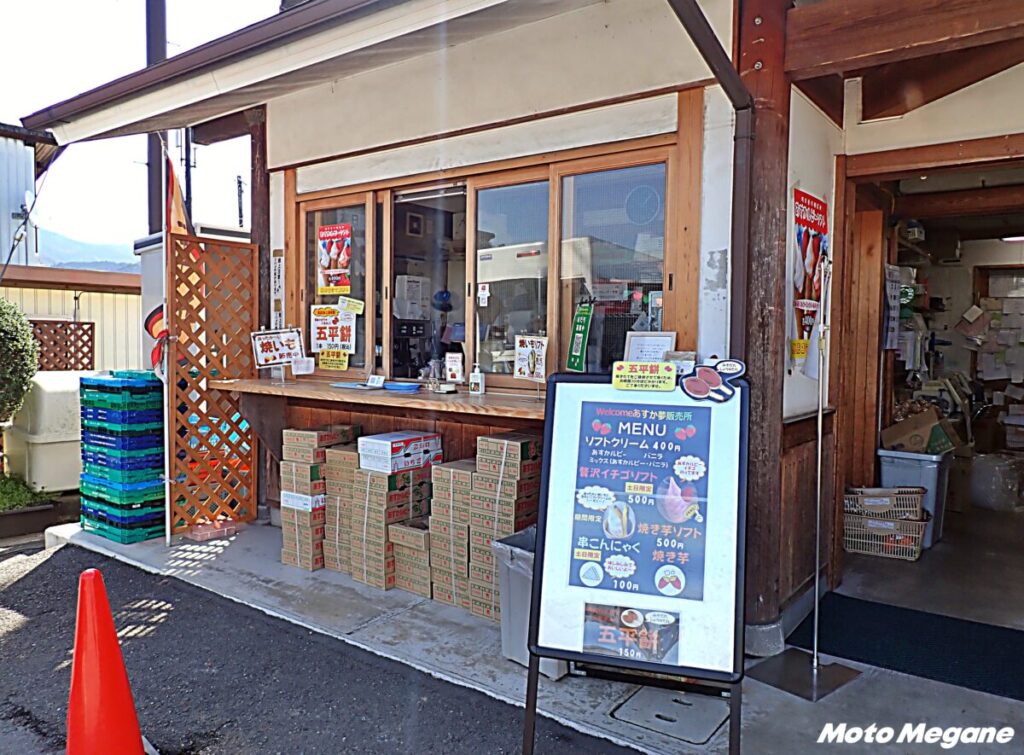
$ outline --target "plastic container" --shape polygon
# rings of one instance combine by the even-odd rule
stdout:
[[[970,482],[971,501],[974,506],[1003,512],[1017,512],[1024,508],[1024,499],[1020,496],[1024,489],[1024,459],[1015,454],[997,454],[978,454],[973,458]]]
[[[79,380],[97,373],[89,371],[46,371],[36,373],[22,408],[12,420],[12,426],[4,430],[4,448],[9,471],[21,477],[35,490],[60,491],[77,489],[81,464],[79,453],[80,429]]]
[[[881,483],[883,487],[896,488],[922,487],[926,490],[921,506],[931,515],[924,533],[923,548],[930,548],[942,538],[945,504],[948,485],[948,475],[953,459],[952,452],[936,455],[879,449],[878,454],[881,465]]]
[[[536,524],[520,532],[492,543],[492,550],[499,568],[502,652],[503,656],[524,666],[529,665],[529,653],[527,645],[531,603],[536,532]],[[542,658],[539,667],[541,673],[552,679],[556,680],[568,674],[568,664],[564,661]]]

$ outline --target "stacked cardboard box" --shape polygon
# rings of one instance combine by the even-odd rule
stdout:
[[[337,425],[307,430],[290,428],[283,431],[282,460],[280,468],[281,494],[282,544],[281,561],[310,571],[324,567],[324,543],[326,516],[326,487],[325,466],[327,446],[353,439],[358,432],[358,427]]]
[[[360,466],[354,471],[350,515],[350,543],[351,575],[358,581],[383,589],[390,589],[396,586],[394,547],[389,536],[389,526],[429,513],[431,488],[429,460],[417,467],[385,472],[366,468],[361,437],[359,448]],[[367,436],[372,441],[383,437],[386,444],[391,442],[392,433],[385,436]],[[369,460],[383,465],[384,456]]]
[[[427,598],[431,598],[430,549],[429,523],[427,517],[419,517],[405,522],[389,525],[389,538],[393,546],[395,561],[395,583],[396,587]]]
[[[430,565],[434,599],[448,604],[470,609],[471,605],[469,590],[469,504],[472,487],[472,477],[476,467],[474,459],[466,459],[437,465],[432,468],[433,496],[431,503],[430,532]]]
[[[519,432],[478,437],[477,445],[476,470],[473,474],[468,506],[469,564],[468,575],[471,611],[476,615],[494,620],[500,620],[500,602],[497,565],[491,546],[493,541],[514,533],[536,522],[540,486],[541,438]]]
[[[364,469],[388,474],[402,470],[423,468],[442,461],[441,437],[439,433],[415,431],[399,431],[395,432],[361,437],[358,441],[360,467]]]
[[[358,452],[356,443],[349,443],[327,448],[325,454],[326,512],[324,550],[326,568],[345,573],[351,573],[350,557],[351,541],[351,526],[350,517],[355,470],[358,468]]]

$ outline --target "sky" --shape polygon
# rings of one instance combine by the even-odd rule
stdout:
[[[0,69],[5,72],[0,89],[0,121],[18,124],[23,116],[145,67],[145,0],[34,0],[30,3],[3,2],[0,24],[7,32],[0,48]],[[37,225],[85,242],[127,244],[148,234],[146,186],[146,137],[138,135],[71,145],[55,162],[43,184],[37,184],[39,195],[36,208]],[[249,152],[247,139],[238,139],[207,147],[198,147],[193,172],[193,221],[238,227],[236,176],[241,174],[247,186],[243,204],[248,227]],[[277,13],[280,0],[167,0],[168,57]],[[171,157],[178,161],[180,133],[172,132],[168,138]]]

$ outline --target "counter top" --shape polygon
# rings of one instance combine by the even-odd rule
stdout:
[[[325,382],[314,380],[294,380],[284,384],[263,380],[242,379],[238,380],[210,380],[210,387],[226,391],[367,406],[382,406],[420,411],[476,415],[480,416],[540,421],[544,420],[545,402],[531,395],[520,396],[489,393],[482,396],[471,396],[464,392],[446,395],[429,393],[424,390],[413,394],[405,394],[383,390],[359,390],[336,388]]]

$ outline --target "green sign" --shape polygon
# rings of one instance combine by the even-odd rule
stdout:
[[[580,303],[577,307],[573,319],[566,365],[567,370],[575,372],[586,372],[586,355],[587,345],[593,312],[593,303]]]

